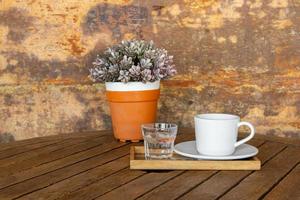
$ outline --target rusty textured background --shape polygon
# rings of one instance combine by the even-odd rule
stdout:
[[[225,112],[238,114],[245,120],[253,122],[261,134],[295,137],[300,137],[300,0],[294,0],[160,0],[136,1],[126,0],[105,1],[95,0],[57,0],[0,0],[0,141],[4,142],[39,136],[87,130],[109,129],[111,125],[108,107],[105,98],[103,85],[91,83],[87,78],[88,68],[96,54],[108,46],[123,39],[138,38],[155,41],[157,45],[165,48],[174,55],[179,74],[171,80],[163,82],[159,110],[159,121],[176,122],[185,127],[193,126],[193,114],[207,112]]]

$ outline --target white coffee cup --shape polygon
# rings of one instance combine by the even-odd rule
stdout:
[[[255,130],[252,124],[248,122],[240,122],[239,116],[228,114],[221,114],[213,113],[211,114],[202,114],[194,116],[195,124],[195,130],[197,151],[201,154],[215,156],[223,156],[230,155],[235,152],[235,148],[244,143],[245,143],[253,138],[255,134]],[[238,133],[238,128],[245,125],[249,127],[251,132],[249,136],[241,140],[237,141]]]

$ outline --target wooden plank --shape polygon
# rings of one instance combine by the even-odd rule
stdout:
[[[300,138],[294,138],[284,137],[270,136],[261,134],[257,134],[256,133],[255,138],[260,139],[264,139],[264,140],[276,142],[283,143],[291,145],[300,147]]]
[[[75,191],[84,186],[89,185],[108,176],[117,172],[129,166],[128,165],[129,155],[117,159],[112,162],[106,163],[100,166],[91,169],[87,171],[69,178],[43,189],[34,192],[24,196],[18,199],[31,200],[35,200],[41,198],[49,200],[53,200],[58,198],[73,191]]]
[[[283,151],[278,155],[268,162],[263,166],[261,171],[256,171],[243,180],[236,186],[226,193],[221,199],[238,199],[242,200],[245,199],[249,200],[254,199],[258,199],[262,196],[279,181],[283,177],[297,164],[300,162],[300,147],[293,147],[289,146]]]
[[[22,153],[18,154],[15,155],[10,157],[4,158],[0,160],[0,168],[4,170],[6,166],[12,165],[16,163],[21,162],[25,160],[27,160],[36,156],[43,153],[48,153],[55,150],[63,147],[64,146],[68,146],[73,145],[73,142],[71,141],[59,141],[57,142],[51,143],[40,148],[30,151],[26,151]],[[1,176],[1,172],[0,170],[0,174]]]
[[[36,151],[43,148],[48,146],[52,146],[56,144],[67,143],[72,143],[72,141],[75,145],[77,142],[84,141],[88,139],[103,137],[110,137],[106,134],[104,135],[102,134],[92,134],[94,135],[89,135],[89,137],[79,137],[71,138],[69,137],[64,139],[56,138],[56,137],[51,139],[51,140],[40,141],[36,143],[32,144],[17,146],[10,148],[7,149],[0,152],[0,161],[6,158],[14,159],[11,157],[19,156],[20,158],[24,158],[24,154],[23,153],[31,152],[36,153]],[[7,161],[3,162],[6,163],[7,163]]]
[[[156,187],[170,180],[183,173],[185,171],[170,171],[166,172],[154,172],[148,173],[128,183],[127,184],[117,188],[95,199],[134,199],[138,197],[146,192],[151,190]]]
[[[283,180],[266,195],[264,199],[267,200],[295,200],[300,199],[300,164],[298,164]]]
[[[59,141],[56,140],[52,140],[54,141],[45,141],[36,143],[29,145],[18,147],[8,149],[0,152],[0,160],[2,159],[9,158],[13,156],[14,156],[27,152],[36,150],[50,145],[55,144]]]
[[[29,169],[33,167],[65,157],[89,148],[95,147],[104,143],[112,140],[112,137],[101,137],[99,138],[88,139],[84,141],[76,141],[75,139],[71,141],[49,146],[46,147],[33,152],[27,152],[18,156],[17,158],[13,157],[0,161],[1,165],[0,169],[0,177],[6,176],[24,170]]]
[[[119,148],[113,150],[84,160],[58,169],[33,178],[32,179],[28,179],[22,182],[0,189],[0,199],[11,199],[20,197],[42,189],[49,186],[66,179],[105,164],[122,157],[128,154],[130,146],[126,145]],[[108,167],[109,169],[109,164]]]
[[[206,199],[216,199],[224,193],[231,188],[241,180],[253,172],[250,171],[220,171],[208,180],[201,184],[195,185],[193,189],[181,196],[181,199],[191,199],[198,198],[201,193],[201,198]],[[285,144],[269,142],[267,142],[260,147],[258,156],[261,160],[263,164],[273,157],[279,152],[285,148]]]
[[[123,157],[114,157],[115,160],[107,161],[112,153],[108,152],[105,158],[107,162],[112,162],[106,164],[99,161],[95,162],[100,165],[95,166],[93,161],[73,168],[70,166],[73,166],[95,157],[96,152],[94,148],[87,150],[89,154],[82,154],[86,151],[77,153],[64,158],[60,158],[52,162],[46,163],[28,170],[15,173],[10,176],[5,177],[7,182],[3,182],[0,178],[0,187],[2,183],[4,187],[0,192],[0,199],[5,198],[13,198],[24,195],[23,199],[29,199],[25,197],[45,198],[43,196],[50,198],[57,197],[66,198],[75,198],[75,196],[82,197],[81,199],[95,198],[99,196],[99,200],[112,197],[120,197],[123,199],[129,197],[137,198],[149,191],[143,198],[157,197],[162,196],[170,199],[178,197],[193,188],[205,184],[220,173],[215,171],[200,171],[208,174],[198,174],[192,171],[183,173],[182,171],[168,172],[156,172],[130,171],[126,169],[119,171],[119,165],[114,165],[113,172],[109,172],[109,165]],[[263,196],[266,192],[280,181],[283,175],[279,179],[260,196]],[[105,174],[101,174],[101,164],[108,165],[104,168]],[[248,179],[247,175],[234,182],[236,185],[239,181],[243,182],[243,178]],[[132,188],[128,184],[137,187],[137,191],[128,191]],[[153,175],[154,177],[154,183],[148,183]],[[174,191],[174,197],[167,194],[172,194],[167,188]],[[124,194],[115,196],[116,191]],[[86,155],[82,160],[80,155]],[[87,168],[86,165],[92,165],[92,167]],[[16,176],[18,181],[13,181]],[[129,154],[125,150],[124,155]],[[198,180],[192,178],[198,176]],[[209,187],[215,186],[210,183]],[[1,196],[3,191],[5,196]],[[177,184],[183,182],[186,184]],[[229,189],[234,186],[230,185]],[[58,186],[62,187],[61,191]],[[50,194],[54,191],[53,196]],[[33,182],[37,179],[37,183]],[[98,187],[100,189],[95,192]],[[158,179],[160,175],[162,178]],[[74,181],[67,181],[70,179]],[[197,197],[199,198],[199,192]],[[85,174],[86,176],[80,174]]]
[[[0,182],[0,188],[8,187],[9,186],[23,181],[38,176],[63,168],[85,160],[102,154],[128,144],[124,143],[120,143],[114,140],[101,145],[97,145],[96,147],[90,148],[82,149],[82,151],[78,152],[75,151],[73,154],[64,157],[51,162],[48,162],[27,170],[22,171],[13,173],[12,175],[8,175],[4,177],[1,177]]]
[[[138,176],[143,174],[146,172],[140,171],[131,171],[127,169],[125,169],[124,173],[121,174],[125,177],[120,181],[115,182],[116,178],[118,181],[119,179],[117,176],[113,175],[106,178],[102,181],[102,180],[95,181],[95,183],[89,185],[83,184],[80,185],[80,187],[71,187],[65,186],[68,184],[62,184],[64,185],[64,189],[60,191],[60,196],[64,197],[65,198],[70,197],[69,195],[77,192],[78,191],[82,191],[77,193],[79,195],[73,195],[71,196],[72,198],[81,196],[80,194],[84,195],[85,196],[83,199],[87,198],[87,196],[92,196],[96,197],[103,194],[105,192],[109,191],[113,189],[112,187],[116,187],[120,186],[122,182],[127,182],[134,178],[138,177]],[[191,134],[180,134],[177,139],[178,140],[189,140],[195,137]],[[83,176],[80,178],[81,182],[85,182],[85,177]],[[94,189],[96,186],[97,188],[100,183],[101,185],[96,191]],[[97,177],[97,174],[91,174],[92,177]],[[108,184],[101,184],[103,182],[106,183],[110,183]]]
[[[63,200],[70,199],[74,200],[93,199],[104,194],[108,192],[141,176],[145,174],[147,172],[138,170],[134,171],[131,170],[127,168],[119,172],[103,179],[99,181],[93,183],[77,190],[72,190],[71,192],[63,194],[57,199]]]
[[[182,196],[193,189],[202,184],[208,182],[211,178],[216,176],[221,172],[213,171],[187,171],[181,175],[162,185],[156,188],[150,192],[145,194],[139,199],[164,199],[162,198],[171,199],[176,199]],[[263,144],[259,149],[260,150],[259,157],[264,162],[278,151],[278,146],[271,146],[267,144]],[[198,199],[200,194],[205,197],[206,191],[200,193],[195,191],[191,197]],[[227,171],[223,171],[226,172],[236,173],[238,172]],[[208,186],[215,188],[214,184]],[[164,193],[164,195],[160,197],[160,193]],[[205,199],[214,199],[212,198],[202,198]],[[246,173],[246,171],[240,171]],[[252,172],[247,172],[250,173]],[[183,183],[185,184],[180,184]]]
[[[192,188],[205,181],[218,172],[216,171],[186,171],[186,172],[163,184],[158,187],[155,188],[149,192],[145,193],[137,199],[147,199],[160,200],[169,199],[167,200],[175,199],[179,197],[184,193],[188,191]],[[199,193],[196,199],[199,199]]]
[[[104,195],[97,198],[102,199],[116,199],[120,198],[127,199],[135,199],[149,191],[152,190],[168,181],[172,180],[178,176],[179,176],[185,171],[173,171],[164,173],[154,172],[148,173],[132,181],[127,184],[120,187]],[[252,140],[252,144],[255,143],[259,145],[263,143],[263,141],[259,140]],[[202,175],[205,176],[209,175],[206,173]],[[134,190],[130,189],[132,188],[136,188]],[[214,170],[210,172],[214,173]]]
[[[104,130],[102,131],[90,131],[74,133],[66,134],[61,134],[48,136],[32,138],[24,140],[9,142],[11,143],[0,143],[0,152],[5,150],[12,149],[29,145],[35,144],[37,143],[50,141],[63,140],[73,138],[84,138],[89,137],[95,135],[111,135],[112,133],[113,132],[108,130]]]
[[[52,149],[58,149],[63,147],[66,146],[76,145],[78,143],[84,142],[98,138],[104,137],[106,136],[99,135],[95,135],[88,138],[69,138],[65,140],[57,140],[42,142],[36,144],[24,146],[18,148],[10,149],[4,151],[0,153],[0,157],[1,155],[2,157],[0,160],[0,166],[10,165],[8,164],[11,162],[16,163],[16,162],[28,159],[37,155],[41,152],[49,152],[54,150]]]
[[[82,140],[93,137],[101,137],[111,135],[109,134],[103,134],[102,132],[98,133],[94,132],[92,133],[88,133],[83,135],[77,134],[68,134],[53,136],[42,137],[25,140],[12,142],[11,143],[1,144],[0,157],[1,159],[4,156],[8,157],[13,155],[31,150],[35,148],[35,146],[39,147],[40,146],[42,147],[44,143],[45,145],[53,143],[64,142],[70,140]]]
[[[179,138],[190,139],[191,137],[195,137],[193,135],[189,134],[183,134],[177,138],[181,139]],[[21,184],[25,183],[26,183],[25,190],[27,186],[28,188],[28,184],[29,185],[27,181],[25,181],[20,183],[23,183]],[[38,182],[40,181],[40,179],[39,181],[40,177],[35,177],[34,180],[38,180]],[[111,153],[113,154],[114,151],[110,151],[112,152],[107,152],[107,156],[108,155]],[[12,185],[13,189],[11,190],[15,190],[19,188],[14,188],[15,185]],[[50,180],[46,179],[44,182],[43,180],[43,184],[45,184],[45,182],[48,183],[46,182]],[[124,153],[128,154],[129,153],[128,149],[127,151],[123,152]],[[42,188],[36,189],[34,191],[45,188],[43,187]],[[2,190],[0,190],[0,193],[2,193]],[[47,173],[47,174],[51,174],[52,172],[51,173]],[[53,177],[52,175],[50,179]],[[32,179],[28,180],[28,181],[32,181],[30,180]],[[45,187],[50,186],[48,185],[46,186]],[[128,166],[128,161],[127,164]],[[63,169],[58,169],[61,170]],[[14,177],[15,179],[15,174]],[[61,180],[57,181],[58,182]],[[1,194],[0,197],[1,199]],[[64,173],[63,175],[65,175]],[[62,180],[64,180],[63,178]],[[19,185],[18,187],[20,187]],[[6,189],[5,187],[4,189]],[[32,190],[32,187],[31,188]],[[45,189],[46,191],[46,188]]]
[[[147,170],[259,170],[261,164],[260,160],[256,157],[248,159],[238,160],[215,161],[213,160],[196,160],[190,159],[186,157],[181,156],[174,153],[170,160],[145,160],[144,151],[144,146],[133,146],[131,148],[130,169]]]

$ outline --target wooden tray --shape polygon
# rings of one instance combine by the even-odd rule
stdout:
[[[260,160],[256,157],[248,158],[250,159],[236,160],[217,161],[211,160],[201,160],[193,159],[181,156],[175,153],[174,153],[172,158],[169,160],[145,160],[144,153],[144,146],[132,146],[130,150],[130,169],[149,170],[260,170],[261,166]]]

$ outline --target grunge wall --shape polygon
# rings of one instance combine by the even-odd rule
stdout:
[[[245,120],[253,122],[260,134],[300,138],[300,0],[149,0],[117,0],[113,1],[87,0],[0,0],[0,136],[0,141],[4,142],[40,136],[89,130],[108,129],[112,126],[102,84],[94,84],[87,78],[88,69],[97,52],[101,52],[108,46],[124,39],[135,38],[153,40],[159,46],[166,48],[174,56],[179,74],[174,79],[162,82],[162,92],[159,108],[159,121],[177,122],[181,127],[193,127],[193,115],[206,112],[224,112],[238,114]]]

